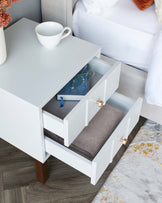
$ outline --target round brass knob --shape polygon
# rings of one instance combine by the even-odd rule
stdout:
[[[104,103],[102,100],[100,101],[96,101],[96,103],[97,103],[99,107],[103,107]]]
[[[126,145],[128,140],[127,138],[120,138],[120,142],[121,141],[123,145]]]

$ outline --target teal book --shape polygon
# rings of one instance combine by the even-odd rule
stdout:
[[[89,67],[87,64],[78,74],[63,87],[57,95],[57,100],[61,100],[62,97],[64,101],[65,100],[78,100],[82,99],[83,96],[86,95],[89,90],[90,86],[90,81],[89,76],[90,78],[90,72]]]

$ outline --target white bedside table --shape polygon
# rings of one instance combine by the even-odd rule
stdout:
[[[45,182],[46,178],[46,165],[44,164],[50,155],[54,156],[87,175],[91,178],[91,183],[95,184],[103,173],[121,146],[120,138],[126,139],[138,121],[141,107],[142,99],[134,101],[122,95],[114,94],[118,87],[120,74],[120,64],[117,63],[112,66],[101,60],[96,58],[100,56],[100,47],[71,36],[63,40],[55,50],[48,50],[41,46],[38,41],[35,34],[35,26],[38,24],[25,18],[19,21],[10,27],[5,32],[8,57],[6,63],[0,67],[0,137],[37,160],[36,163],[37,177],[40,182]],[[95,158],[91,161],[75,153],[68,148],[74,140],[100,109],[96,102],[103,99],[104,105],[107,101],[111,104],[123,110],[125,116]],[[60,118],[52,113],[55,106],[55,101],[54,96],[88,63],[97,72],[102,75],[101,79],[92,87],[87,95],[74,107],[67,113],[64,118]],[[64,146],[44,136],[44,128],[56,134],[64,139]],[[52,109],[47,107],[49,102],[52,103]],[[46,104],[47,108],[43,108]]]

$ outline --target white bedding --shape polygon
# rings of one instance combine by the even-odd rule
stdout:
[[[161,106],[162,108],[162,31],[160,31],[157,35],[157,40],[156,38],[155,44],[153,48],[152,59],[150,65],[150,66],[146,83],[145,90],[145,97],[147,102],[151,104]]]
[[[111,11],[107,13],[103,13],[102,16],[95,16],[87,14],[83,5],[81,1],[78,2],[75,9],[73,17],[73,31],[76,36],[86,40],[94,43],[102,47],[102,53],[105,55],[121,61],[147,71],[149,66],[151,53],[154,43],[154,35],[160,30],[160,26],[157,21],[155,12],[154,11],[154,5],[143,11],[138,10],[133,1],[127,0],[120,0]]]

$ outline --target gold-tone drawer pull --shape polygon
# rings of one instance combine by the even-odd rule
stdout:
[[[103,107],[104,103],[102,100],[100,101],[96,101],[96,103],[97,103],[99,107]]]
[[[120,138],[120,142],[121,141],[123,145],[126,145],[128,140],[127,138]]]

